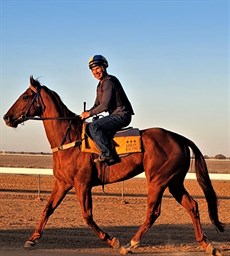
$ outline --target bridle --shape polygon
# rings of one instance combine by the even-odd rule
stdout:
[[[31,85],[30,86],[29,88],[34,92],[35,92],[35,94],[30,104],[24,114],[21,115],[18,119],[18,121],[22,122],[35,118],[33,117],[29,117],[28,114],[32,106],[34,106],[35,101],[36,103],[36,105],[37,109],[34,109],[38,112],[40,110],[41,106],[39,103],[38,99],[40,96],[40,91],[42,88],[42,87],[38,89],[37,89]]]

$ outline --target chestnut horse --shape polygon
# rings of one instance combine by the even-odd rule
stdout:
[[[48,140],[52,148],[55,148],[53,155],[53,173],[55,177],[55,183],[50,197],[42,215],[41,219],[31,237],[25,243],[25,247],[33,247],[41,237],[48,219],[61,202],[69,190],[74,187],[80,204],[83,217],[85,221],[97,235],[102,240],[106,242],[110,246],[114,248],[119,248],[121,254],[125,254],[139,246],[142,238],[160,215],[162,197],[165,190],[168,187],[171,194],[188,212],[192,220],[195,236],[197,241],[202,248],[213,255],[221,255],[218,249],[213,248],[203,233],[199,217],[198,204],[189,194],[186,190],[183,183],[190,164],[190,152],[189,148],[191,148],[195,156],[195,165],[197,180],[204,193],[207,202],[210,220],[220,232],[224,231],[224,226],[219,220],[218,216],[217,197],[212,185],[204,158],[196,145],[190,140],[178,134],[159,128],[153,128],[141,130],[143,153],[134,153],[122,158],[121,162],[109,167],[103,163],[94,163],[95,154],[81,152],[82,130],[83,122],[80,117],[69,110],[61,100],[57,93],[40,84],[40,82],[31,76],[29,88],[21,95],[4,116],[4,119],[7,125],[15,128],[21,123],[31,119],[42,119]],[[143,172],[145,172],[148,187],[146,219],[140,228],[127,245],[120,247],[119,240],[111,236],[100,229],[94,221],[92,211],[92,187],[127,180]]]

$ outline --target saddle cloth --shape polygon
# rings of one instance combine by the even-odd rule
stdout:
[[[115,149],[118,155],[123,154],[133,153],[142,152],[141,141],[141,137],[139,129],[135,128],[127,128],[116,133],[113,139],[115,147]],[[83,124],[82,135],[82,144],[81,151],[84,152],[101,154],[101,152],[94,141],[87,135],[87,125],[90,124],[86,122]]]

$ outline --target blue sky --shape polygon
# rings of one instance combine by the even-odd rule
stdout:
[[[180,133],[193,140],[199,147],[203,153],[212,156],[221,153],[230,157],[230,110],[229,67],[229,1],[219,0],[166,0],[153,1],[109,0],[105,1],[91,0],[26,0],[0,0],[1,6],[1,46],[0,131],[0,150],[6,150],[44,152],[51,152],[41,122],[29,121],[16,129],[12,129],[5,126],[2,117],[11,105],[28,86],[29,76],[40,77],[40,82],[58,93],[64,102],[70,109],[78,114],[82,112],[84,100],[90,108],[94,101],[97,81],[92,77],[87,65],[89,57],[95,54],[103,54],[109,61],[108,72],[118,77],[127,93],[135,111],[135,115],[131,125],[138,128],[161,127]]]

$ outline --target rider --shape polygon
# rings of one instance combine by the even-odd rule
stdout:
[[[131,105],[119,80],[114,76],[107,74],[108,61],[101,55],[95,55],[89,59],[89,67],[93,75],[99,82],[97,86],[97,93],[95,102],[92,108],[86,111],[81,113],[81,118],[84,119],[94,115],[97,115],[105,111],[109,113],[109,115],[107,115],[90,123],[89,126],[89,131],[91,136],[101,151],[101,155],[93,162],[106,162],[109,166],[120,161],[119,157],[117,156],[113,142],[113,137],[117,131],[126,126],[131,122],[131,117],[134,113]]]

